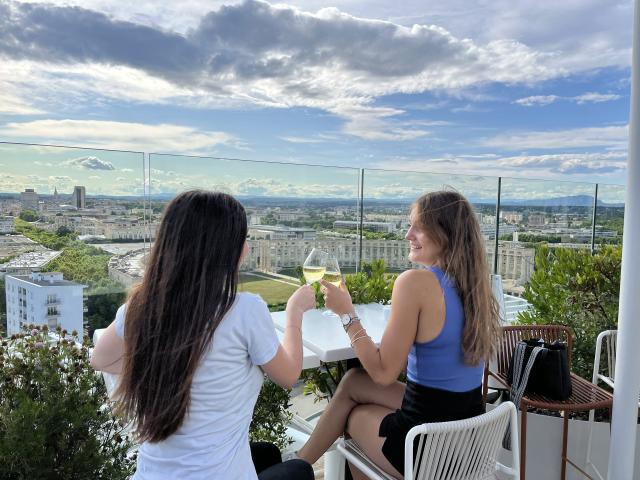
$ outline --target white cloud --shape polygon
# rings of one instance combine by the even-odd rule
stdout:
[[[115,168],[111,162],[103,160],[95,156],[85,156],[82,157],[71,159],[64,162],[64,164],[69,166],[92,170],[115,170]]]
[[[521,169],[534,170],[545,170],[552,173],[571,174],[580,174],[584,175],[589,174],[606,174],[619,173],[626,170],[626,164],[627,156],[626,152],[598,152],[596,153],[566,153],[543,155],[526,155],[501,158],[494,163],[500,166],[512,169],[516,171]]]
[[[523,98],[518,99],[513,102],[514,103],[525,106],[534,106],[547,105],[555,102],[559,97],[555,95],[542,95],[538,96],[531,96]]]
[[[470,38],[480,44],[503,38],[515,39],[536,49],[556,53],[557,61],[564,61],[568,68],[589,69],[612,65],[628,66],[631,58],[630,53],[633,2],[629,0],[566,0],[558,2],[542,2],[534,0],[451,0],[405,0],[401,3],[365,0],[334,0],[330,3],[342,11],[357,17],[385,20],[408,26],[415,24],[433,24],[441,26],[459,38]],[[236,5],[243,2],[236,0],[183,0],[179,2],[143,0],[132,2],[125,0],[46,0],[50,5],[74,5],[107,13],[115,18],[152,26],[161,25],[165,28],[185,34],[191,29],[195,29],[204,15],[225,5]],[[303,10],[312,12],[324,8],[328,2],[321,0],[287,0],[291,4]]]
[[[0,126],[0,135],[13,138],[40,138],[49,143],[79,143],[87,147],[93,147],[117,149],[129,149],[133,151],[154,151],[170,153],[174,152],[185,153],[206,151],[218,145],[234,142],[234,137],[224,132],[202,131],[189,127],[168,124],[150,125],[135,123],[89,120],[37,120],[26,122],[13,122]]]
[[[572,98],[579,104],[588,103],[598,103],[610,101],[619,99],[622,96],[615,94],[603,94],[595,92],[589,92]]]
[[[284,136],[279,138],[289,143],[300,144],[310,144],[321,143],[326,141],[320,138],[305,137],[291,136]]]
[[[485,140],[482,144],[486,147],[500,148],[507,150],[552,149],[562,149],[594,147],[626,148],[628,141],[628,126],[608,126],[604,127],[593,127],[553,131],[539,131],[499,135]]]
[[[616,182],[626,170],[627,151],[607,151],[605,152],[588,152],[506,156],[495,154],[471,155],[450,155],[438,158],[411,158],[401,157],[377,162],[373,167],[415,172],[424,172],[425,179],[416,178],[405,183],[414,183],[423,186],[429,182],[448,183],[463,191],[482,192],[487,193],[496,189],[496,176],[511,177],[503,182],[503,188],[512,195],[512,189],[523,181],[530,183],[532,189],[536,178],[557,182],[561,173],[566,180],[571,177],[577,181],[581,178],[588,178],[589,182],[596,176],[601,179],[606,179]],[[582,188],[576,183],[569,186],[563,184],[562,188],[567,189]],[[384,180],[388,180],[393,172],[389,173]],[[468,175],[478,175],[474,180]]]
[[[616,100],[621,98],[621,95],[615,94],[605,94],[594,92],[589,92],[581,95],[571,97],[552,95],[543,95],[526,97],[515,100],[513,103],[525,106],[542,106],[550,104],[560,100],[571,101],[581,105],[587,103],[601,103]]]
[[[38,108],[35,107],[22,97],[20,93],[10,93],[8,89],[15,90],[19,90],[9,85],[6,85],[7,82],[0,82],[0,114],[5,115],[32,115],[43,114],[44,112]]]
[[[323,109],[345,119],[344,132],[364,139],[399,141],[416,139],[429,133],[417,127],[409,128],[394,121],[404,111],[375,106],[375,98],[392,94],[458,89],[490,82],[517,83],[548,79],[567,73],[561,62],[554,62],[554,55],[536,50],[514,40],[496,38],[484,44],[456,36],[440,26],[422,24],[409,27],[384,21],[356,17],[333,8],[324,8],[312,13],[288,6],[249,0],[241,4],[222,7],[203,16],[197,26],[182,34],[139,23],[127,23],[87,10],[33,4],[27,9],[15,3],[8,3],[0,49],[9,62],[20,64],[4,80],[33,93],[34,105],[49,103],[56,93],[74,97],[79,101],[70,103],[99,102],[106,97],[119,100],[213,107],[246,106],[293,107],[300,106]],[[57,34],[61,30],[68,32],[64,40]]]

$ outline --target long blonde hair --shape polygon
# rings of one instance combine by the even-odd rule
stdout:
[[[412,207],[420,228],[441,248],[441,269],[455,282],[461,298],[465,316],[465,322],[462,338],[462,346],[466,363],[476,365],[483,360],[488,360],[494,352],[498,335],[499,323],[499,306],[492,293],[490,282],[490,274],[487,262],[485,245],[476,216],[471,205],[465,197],[454,191],[438,191],[425,194],[416,200]]]

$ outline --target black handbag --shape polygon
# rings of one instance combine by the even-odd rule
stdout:
[[[514,351],[507,375],[509,383],[513,385],[514,371],[514,365],[521,370],[517,377],[521,382],[525,382],[524,392],[542,395],[555,400],[566,400],[572,394],[572,388],[568,357],[567,346],[564,342],[547,343],[539,339],[522,340]],[[536,347],[536,356],[528,372],[528,379],[526,370],[531,355]]]

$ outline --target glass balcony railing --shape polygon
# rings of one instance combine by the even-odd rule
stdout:
[[[269,305],[275,306],[284,304],[299,284],[299,267],[313,248],[318,247],[336,256],[344,273],[357,270],[359,258],[359,170],[351,168],[327,167],[286,163],[274,163],[216,158],[150,154],[149,159],[150,208],[149,229],[152,233],[157,226],[164,206],[176,193],[195,188],[223,191],[233,195],[243,203],[247,212],[250,252],[242,267],[240,289],[260,294]]]
[[[597,190],[597,205],[595,218],[594,239],[595,245],[613,244],[618,245],[622,244],[622,240],[624,216],[625,187],[621,185],[599,184]]]
[[[453,189],[465,195],[474,207],[484,235],[488,243],[495,233],[495,217],[497,193],[497,179],[491,177],[439,174],[416,172],[364,169],[363,174],[363,212],[362,261],[370,261],[382,258],[390,269],[400,271],[412,267],[408,259],[409,247],[404,237],[408,229],[410,207],[418,197],[427,192],[445,189]]]
[[[37,286],[48,290],[40,323],[34,311],[34,322],[78,332],[106,326],[111,322],[119,305],[125,301],[128,284],[113,268],[127,252],[148,249],[144,167],[144,153],[136,152],[0,143],[0,163],[2,167],[0,178],[0,286],[6,305],[0,316],[7,333],[16,333],[25,319],[19,317],[18,306],[20,288],[28,296],[34,293]],[[37,276],[33,272],[61,272],[61,276]],[[19,287],[9,277],[19,278]]]
[[[499,232],[496,244],[497,258],[492,258],[496,271],[502,275],[504,291],[519,296],[533,273],[535,266],[536,247],[543,243],[552,248],[559,245],[574,248],[590,248],[594,207],[595,184],[558,181],[527,179],[502,178],[500,192]]]
[[[506,294],[519,295],[535,267],[535,250],[540,243],[596,250],[606,243],[621,243],[624,208],[624,186],[538,180],[335,167],[106,150],[0,143],[0,275],[28,277],[33,272],[60,271],[70,288],[77,288],[88,298],[79,304],[77,318],[89,331],[106,325],[113,319],[116,307],[125,301],[127,288],[141,280],[147,255],[166,204],[178,193],[193,188],[225,191],[237,197],[248,211],[250,255],[242,270],[241,289],[258,293],[274,306],[283,304],[298,284],[299,268],[311,249],[318,246],[336,256],[344,274],[360,270],[363,263],[382,258],[390,272],[410,268],[405,237],[411,203],[423,193],[448,187],[463,193],[473,203],[487,244],[487,259],[492,269],[503,276]],[[0,318],[7,329],[17,328],[21,286],[10,284],[5,277],[0,288],[7,301]],[[516,297],[508,297],[514,313],[525,307]],[[63,295],[59,302],[67,311]]]

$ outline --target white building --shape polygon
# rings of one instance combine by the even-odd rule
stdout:
[[[4,264],[0,264],[0,279],[4,274],[13,275],[27,275],[33,272],[38,272],[46,266],[50,262],[59,256],[63,252],[44,249],[23,253]]]
[[[29,275],[5,276],[5,290],[7,314],[7,335],[19,334],[24,324],[47,325],[51,330],[59,326],[70,333],[75,330],[81,336],[83,331],[83,289],[87,287],[81,284],[65,280],[62,273],[53,272],[49,273],[33,273]]]
[[[23,209],[28,209],[36,211],[38,210],[38,203],[39,197],[37,193],[32,189],[27,188],[25,191],[20,193],[20,199],[21,205]]]
[[[301,218],[307,216],[303,214],[304,213],[293,211],[282,211],[275,213],[276,219],[279,221],[295,221]]]
[[[0,216],[0,234],[7,234],[14,233],[15,231],[15,218],[11,216],[4,217]]]
[[[503,211],[501,214],[503,220],[508,223],[521,223],[523,220],[523,215],[522,213],[514,212]]]
[[[368,230],[376,232],[390,233],[394,232],[397,228],[395,222],[385,222],[367,221],[363,221],[362,226],[364,230]],[[360,221],[347,221],[339,220],[334,222],[334,229],[342,229],[357,230],[360,225]]]
[[[314,229],[306,228],[290,227],[279,225],[272,226],[268,225],[250,225],[248,234],[254,239],[282,240],[289,239],[312,240],[317,237],[317,233]]]
[[[530,214],[528,217],[528,222],[527,222],[529,226],[544,226],[546,223],[546,216],[542,214]]]

